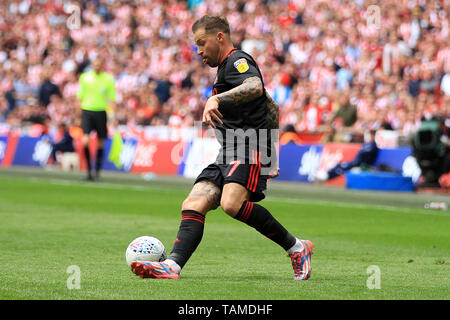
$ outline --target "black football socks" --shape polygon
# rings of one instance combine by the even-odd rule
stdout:
[[[259,232],[279,245],[287,251],[293,248],[297,243],[297,239],[292,235],[272,216],[268,210],[261,206],[252,202],[244,201],[242,206],[235,219],[239,220],[254,228]],[[183,268],[201,241],[204,229],[205,216],[193,210],[183,210],[180,227],[171,252],[168,259],[177,263],[180,268]]]
[[[285,250],[287,251],[296,244],[296,238],[287,231],[270,213],[267,209],[255,203],[245,200],[236,216],[234,218],[241,221],[254,228],[259,232],[279,245]]]
[[[88,176],[88,178],[91,178],[91,164],[90,155],[90,151],[88,146],[85,146],[84,149],[84,153],[87,164]]]
[[[196,211],[192,210],[183,210],[182,213],[181,222],[177,236],[175,240],[173,248],[168,258],[169,259],[174,261],[182,268],[186,263],[196,249],[200,242],[203,236],[204,226],[205,220],[205,216]]]
[[[99,175],[103,158],[103,148],[98,148],[97,152],[96,163],[96,178],[99,178]]]

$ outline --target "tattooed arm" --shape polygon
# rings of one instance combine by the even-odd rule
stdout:
[[[213,120],[217,121],[218,123],[222,124],[222,116],[218,109],[219,105],[225,106],[229,105],[233,105],[241,103],[246,103],[254,100],[259,97],[263,95],[263,85],[261,79],[258,77],[251,77],[244,80],[242,84],[232,89],[222,93],[213,96],[208,99],[203,113],[203,122],[212,126],[210,127],[216,128]]]
[[[260,78],[256,77],[252,77],[247,79],[239,86],[221,94],[215,96],[218,100],[220,105],[227,105],[244,102],[248,102],[253,100],[259,97],[263,94],[263,86]],[[279,129],[279,108],[277,104],[268,93],[266,90],[265,92],[267,100],[267,104],[271,129]]]
[[[266,90],[267,105],[269,124],[271,131],[276,131],[276,137],[272,136],[272,152],[275,152],[275,154],[272,158],[273,161],[269,176],[269,180],[278,177],[280,173],[280,169],[278,165],[278,151],[279,151],[278,147],[279,139],[278,135],[279,123],[279,107],[278,105],[269,94]]]
[[[251,77],[244,80],[242,84],[228,91],[222,93],[215,96],[218,100],[220,105],[230,105],[238,103],[244,103],[249,102],[259,97],[263,94],[263,85],[261,79],[258,77]]]
[[[267,103],[269,118],[270,125],[270,129],[279,129],[279,107],[278,105],[269,94],[266,90]]]

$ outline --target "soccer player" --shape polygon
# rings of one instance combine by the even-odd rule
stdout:
[[[84,153],[87,163],[87,175],[85,180],[90,181],[99,180],[101,165],[103,158],[103,152],[104,140],[107,136],[107,117],[106,110],[110,103],[115,101],[116,94],[115,89],[115,84],[113,76],[107,73],[102,71],[104,62],[101,57],[97,57],[92,64],[93,70],[84,73],[80,76],[79,83],[79,90],[76,95],[81,101],[82,115],[81,124],[83,132],[82,142],[84,149]],[[95,169],[95,175],[92,175],[91,159],[89,150],[90,138],[90,134],[94,129],[97,133],[97,151]]]
[[[273,148],[270,129],[278,129],[278,106],[265,90],[261,73],[256,63],[250,55],[233,47],[229,25],[225,17],[207,15],[195,22],[192,28],[198,53],[207,65],[218,68],[216,80],[213,89],[213,95],[207,100],[203,114],[203,122],[216,129],[216,134],[222,147],[216,162],[205,168],[197,178],[192,190],[182,205],[181,223],[169,258],[162,262],[132,262],[131,267],[134,273],[145,278],[178,278],[181,270],[196,249],[202,239],[206,213],[220,206],[230,216],[254,228],[259,232],[279,245],[288,252],[292,262],[295,280],[307,280],[311,273],[311,258],[313,247],[311,241],[298,239],[288,232],[272,215],[267,209],[256,203],[264,198],[267,179],[278,176],[278,172],[270,173],[267,169],[273,165],[261,162],[264,153],[271,154]],[[258,137],[257,143],[252,143],[254,136]],[[239,152],[243,144],[246,152]],[[223,161],[231,154],[231,160]]]

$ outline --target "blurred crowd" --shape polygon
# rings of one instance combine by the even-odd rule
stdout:
[[[130,126],[150,126],[188,127],[201,118],[203,107],[210,94],[216,71],[204,65],[196,53],[191,34],[191,24],[206,13],[225,15],[229,21],[235,46],[253,55],[262,71],[266,88],[280,106],[280,126],[296,132],[327,132],[331,130],[357,133],[380,128],[397,131],[404,137],[416,131],[421,119],[439,115],[448,118],[450,110],[450,0],[336,0],[332,1],[310,0],[188,0],[139,0],[131,1],[109,0],[74,1],[50,0],[12,0],[0,2],[0,125],[14,127],[34,123],[61,123],[79,125],[80,109],[76,96],[79,74],[90,69],[90,63],[98,54],[106,58],[105,70],[115,76],[118,101],[109,109],[109,116],[120,124]]]

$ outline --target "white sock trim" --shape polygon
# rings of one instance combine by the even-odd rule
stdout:
[[[300,252],[300,251],[304,250],[304,247],[301,241],[300,241],[297,237],[296,242],[287,252],[290,254],[292,254],[296,252]]]
[[[168,264],[172,269],[178,273],[180,273],[181,272],[181,268],[175,261],[170,259],[166,259],[164,262]]]

